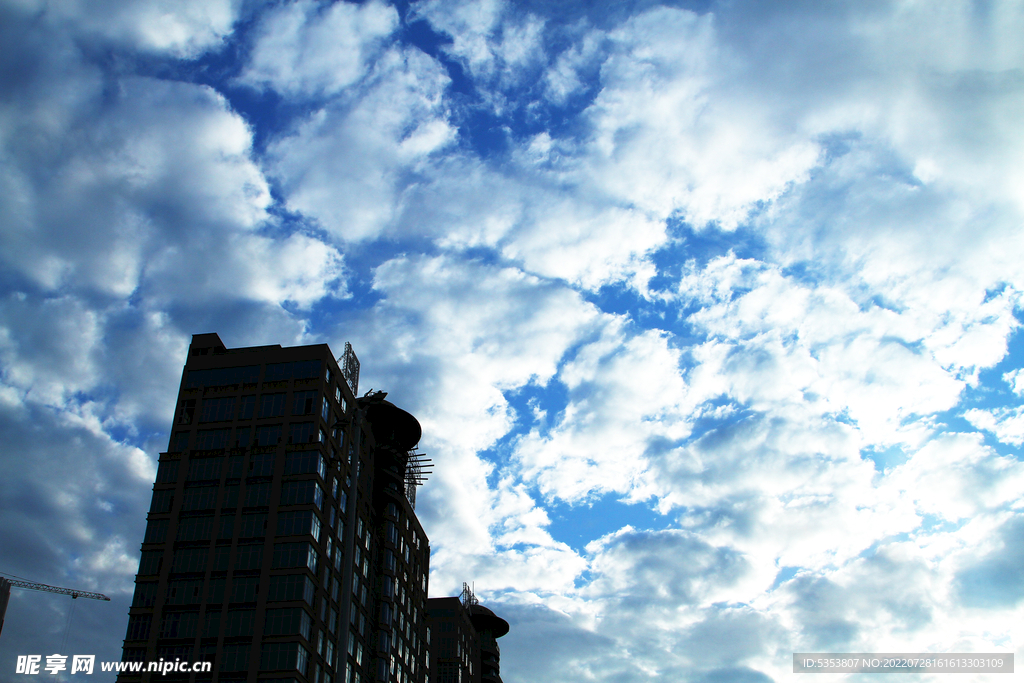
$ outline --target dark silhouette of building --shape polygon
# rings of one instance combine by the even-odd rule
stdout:
[[[287,348],[280,345],[226,349],[217,334],[194,334],[181,381],[169,447],[160,458],[124,647],[124,661],[214,661],[211,673],[122,674],[118,680],[261,681],[316,683],[426,683],[429,542],[414,512],[416,486],[422,481],[425,460],[414,451],[422,432],[416,418],[386,401],[383,391],[357,398],[358,361],[347,343],[344,357],[336,361],[327,344]]]
[[[468,585],[464,583],[462,596],[458,597],[431,598],[427,600],[427,619],[431,635],[430,683],[502,683],[499,664],[500,650],[496,639],[508,633],[509,627],[508,623],[480,604]]]

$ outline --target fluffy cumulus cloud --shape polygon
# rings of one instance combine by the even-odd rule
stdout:
[[[465,579],[513,628],[501,642],[504,681],[788,681],[794,651],[993,651],[1022,653],[1022,360],[1024,89],[1024,6],[1018,0],[842,3],[549,3],[497,0],[214,2],[12,0],[0,3],[0,426],[6,449],[0,464],[0,572],[106,592],[115,604],[78,606],[71,649],[117,659],[157,453],[163,449],[189,333],[218,331],[230,346],[353,342],[363,364],[361,387],[381,389],[420,420],[433,469],[416,507],[433,545],[431,595],[455,593]],[[9,610],[0,659],[55,647],[68,605],[17,594]]]
[[[268,151],[272,175],[278,179],[287,197],[287,206],[310,217],[338,239],[354,241],[372,239],[394,231],[393,220],[401,206],[404,189],[431,163],[431,155],[451,144],[456,132],[450,125],[442,95],[449,79],[440,66],[417,50],[396,48],[388,50],[374,66],[374,72],[352,97],[337,97],[297,124],[294,130],[274,141]]]
[[[324,5],[311,1],[281,4],[261,19],[249,62],[242,76],[242,81],[257,87],[267,87],[289,95],[331,95],[359,80],[363,75],[380,42],[397,28],[398,17],[395,9],[379,2],[371,2],[360,5],[344,2]]]
[[[789,184],[804,179],[821,154],[817,144],[738,92],[731,71],[736,68],[731,51],[717,40],[713,16],[660,7],[644,13],[608,34],[610,54],[601,67],[601,91],[585,113],[593,128],[585,171],[610,193],[665,216],[677,214],[699,228],[711,222],[726,230],[734,229],[757,205],[776,199]]]
[[[24,4],[23,9],[46,16],[48,20],[72,25],[86,37],[123,44],[148,53],[166,54],[182,58],[194,58],[206,51],[219,46],[232,29],[241,4],[238,0],[187,0],[183,2],[170,2],[166,0],[143,0],[139,2],[127,3],[105,0],[72,0],[68,2],[51,2],[47,0],[30,0]]]

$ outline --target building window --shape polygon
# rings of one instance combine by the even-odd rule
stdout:
[[[296,391],[293,395],[292,415],[308,415],[313,413],[315,401],[317,395],[317,391]]]
[[[308,640],[310,635],[311,619],[303,609],[298,607],[274,609],[267,609],[264,631],[264,635],[286,635],[301,634]]]
[[[183,491],[182,510],[184,511],[212,509],[215,507],[218,488],[216,485],[187,485]]]
[[[319,377],[321,362],[318,360],[300,361],[296,362],[267,364],[264,381],[268,382],[292,379],[306,379]]]
[[[175,483],[178,478],[179,461],[175,460],[173,461],[163,461],[159,463],[156,481],[157,484],[166,483]]]
[[[279,417],[284,415],[285,401],[286,397],[286,393],[276,393],[274,394],[265,394],[260,397],[260,404],[259,417],[264,418]]]
[[[305,566],[306,562],[308,543],[302,542],[298,543],[280,543],[273,546],[273,562],[271,568],[276,569]]]
[[[197,635],[198,621],[198,612],[170,612],[163,615],[160,633],[160,638],[192,638]]]
[[[259,366],[243,366],[245,367],[222,368],[202,370],[189,370],[185,388],[188,389],[203,386],[211,387],[216,386],[226,386],[247,383],[254,383],[258,381],[259,373]]]
[[[250,456],[249,469],[249,476],[256,477],[266,477],[273,476],[274,468],[276,457],[276,453],[261,453]]]
[[[312,534],[315,538],[319,536],[320,526],[320,521],[312,511],[307,510],[293,511],[281,512],[278,514],[276,536],[288,536],[299,535],[308,533]]]
[[[196,401],[195,399],[189,399],[179,402],[179,411],[178,424],[186,425],[191,424],[194,420],[194,416]]]
[[[188,447],[190,432],[186,431],[179,431],[174,433],[170,443],[169,450],[172,452],[180,452],[186,450]]]
[[[203,515],[205,516],[184,518],[179,521],[176,537],[176,541],[205,541],[211,538],[213,531],[213,515]]]
[[[217,578],[209,580],[208,588],[207,601],[208,605],[219,605],[223,602],[225,594],[226,582],[226,578]]]
[[[233,419],[236,399],[233,397],[209,398],[204,398],[200,418],[200,422],[205,422],[228,421]]]
[[[162,563],[163,550],[154,550],[152,551],[142,551],[141,556],[138,575],[155,575],[159,573]]]
[[[241,538],[260,538],[265,536],[267,528],[267,513],[256,513],[254,514],[246,514],[242,515],[242,519],[241,530],[239,536]]]
[[[225,636],[249,636],[253,635],[255,616],[255,610],[249,609],[244,610],[228,610],[225,626]]]
[[[260,569],[262,564],[263,544],[250,544],[238,545],[236,551],[235,570],[255,570]]]
[[[252,418],[255,410],[256,399],[256,395],[248,395],[240,397],[239,404],[238,419],[243,420],[247,420]]]
[[[154,491],[151,503],[150,513],[163,513],[170,512],[173,502],[173,490],[166,489]]]
[[[318,509],[322,509],[323,494],[322,490],[317,482],[312,480],[306,480],[302,481],[294,481],[284,482],[281,489],[281,498],[280,505],[300,505],[315,504]]]
[[[222,508],[232,508],[236,507],[238,503],[239,485],[237,484],[227,484],[224,488],[224,498],[222,504]]]
[[[295,669],[304,676],[307,675],[309,656],[309,652],[300,644],[296,644],[297,652],[297,657]]]
[[[133,599],[132,606],[137,607],[151,607],[155,604],[156,594],[158,584],[154,582],[137,583]]]
[[[247,643],[239,644],[225,645],[223,648],[223,658],[218,669],[222,672],[244,671],[248,669],[250,645]]]
[[[269,446],[276,445],[280,442],[281,436],[281,425],[262,425],[257,427],[255,435],[256,446]]]
[[[302,451],[293,451],[286,454],[285,471],[285,475],[300,474],[307,474],[316,473],[325,479],[326,471],[326,466],[320,453],[316,450],[304,450]]]
[[[223,428],[221,429],[201,430],[197,431],[196,450],[210,450],[227,448],[230,435],[230,429]]]
[[[270,583],[268,601],[273,602],[293,601],[303,599],[312,607],[315,593],[315,586],[310,578],[302,573],[280,576],[271,576]]]
[[[229,566],[230,560],[232,556],[232,551],[230,546],[220,546],[215,548],[212,571],[227,571]]]
[[[144,543],[161,543],[165,541],[167,533],[169,521],[165,519],[161,520],[149,520],[144,538]]]
[[[218,609],[216,610],[211,610],[208,608],[206,613],[202,636],[203,638],[215,637],[219,636],[222,611]]]
[[[221,457],[216,457],[208,458],[194,458],[190,460],[187,474],[186,481],[219,481],[220,475],[224,459]]]
[[[258,577],[240,577],[236,576],[232,579],[231,596],[230,602],[235,603],[252,603],[256,602],[259,588]]]
[[[134,615],[129,618],[129,622],[126,640],[148,640],[149,636],[152,615]]]
[[[245,507],[267,506],[269,499],[271,486],[270,482],[265,482],[261,483],[249,483],[246,487],[246,492]]]
[[[310,443],[314,442],[315,437],[314,422],[302,422],[300,423],[292,423],[289,427],[289,439],[288,443],[293,444]]]

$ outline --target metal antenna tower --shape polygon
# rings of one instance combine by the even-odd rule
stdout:
[[[408,455],[408,462],[405,473],[405,480],[406,496],[411,506],[415,509],[416,494],[417,488],[425,482],[429,474],[432,473],[432,459],[426,457],[425,454],[410,451]]]
[[[353,396],[358,396],[358,384],[359,380],[360,364],[354,352],[350,342],[346,342],[343,356],[338,359],[344,377],[352,392]]]
[[[478,599],[477,599],[473,590],[469,584],[463,581],[463,589],[460,597],[464,607],[468,608],[474,605],[480,604]]]

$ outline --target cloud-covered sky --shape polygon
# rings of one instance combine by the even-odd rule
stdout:
[[[382,389],[420,419],[435,472],[419,494],[418,511],[432,543],[431,595],[455,595],[464,580],[513,627],[501,644],[505,682],[790,681],[793,651],[1024,652],[1024,336],[1024,3],[1019,0],[863,0],[850,2],[437,0],[348,2],[225,0],[0,0],[0,572],[107,593],[112,604],[78,600],[66,651],[119,658],[157,455],[164,448],[189,335],[216,331],[229,346],[352,342],[363,364],[362,387]],[[15,654],[57,652],[67,621],[68,600],[15,590],[0,646],[0,681],[11,678]]]

